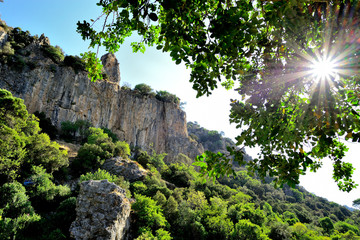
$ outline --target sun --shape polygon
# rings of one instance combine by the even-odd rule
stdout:
[[[322,58],[322,59],[312,61],[311,68],[312,75],[318,80],[328,80],[337,75],[337,70],[336,68],[337,66],[334,61],[329,60],[331,59]]]

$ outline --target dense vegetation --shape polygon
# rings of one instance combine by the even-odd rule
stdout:
[[[102,161],[112,156],[130,157],[130,148],[125,142],[121,142],[107,129],[92,128],[89,124],[82,122],[63,124],[63,132],[75,128],[69,135],[68,141],[83,142],[78,155],[69,165],[66,152],[60,149],[58,144],[50,141],[48,136],[40,131],[38,119],[28,114],[22,100],[14,97],[7,90],[0,90],[0,212],[0,239],[69,239],[69,226],[75,218],[75,206],[78,189],[70,190],[68,186],[57,184],[77,177],[82,173],[78,181],[107,179],[125,189],[128,197],[132,197],[136,200],[132,206],[134,212],[131,232],[136,239],[310,239],[360,239],[360,218],[359,211],[350,212],[347,208],[313,195],[300,187],[290,188],[286,185],[281,189],[274,188],[271,177],[262,183],[258,178],[250,177],[243,169],[239,168],[235,177],[224,177],[217,181],[205,180],[192,166],[182,163],[165,164],[163,160],[166,154],[158,154],[154,151],[149,154],[139,149],[134,149],[134,158],[150,172],[143,181],[128,183],[120,176],[114,176],[101,169]],[[206,140],[205,132],[212,132],[205,129],[201,131]],[[209,133],[208,139],[214,135]]]
[[[239,134],[236,139],[238,145],[252,147],[256,145],[260,146],[260,156],[252,160],[249,171],[258,174],[264,178],[268,174],[275,176],[278,183],[298,184],[300,175],[305,174],[307,169],[317,170],[322,165],[317,159],[331,158],[333,165],[333,178],[342,191],[350,191],[357,186],[352,179],[353,169],[352,163],[342,162],[347,150],[346,141],[360,142],[359,82],[360,6],[358,0],[271,0],[267,1],[251,0],[238,0],[234,1],[212,0],[183,1],[169,0],[138,0],[98,0],[97,5],[102,8],[103,15],[95,20],[104,26],[99,31],[93,23],[78,21],[78,31],[84,39],[90,40],[90,47],[104,46],[108,52],[116,52],[125,39],[135,33],[141,36],[140,40],[131,44],[135,52],[145,50],[145,45],[154,46],[159,50],[169,53],[176,64],[184,63],[191,70],[190,79],[197,96],[208,95],[221,84],[227,89],[236,87],[240,97],[232,101],[230,120],[239,127]],[[220,175],[232,172],[229,163],[225,165],[222,156],[207,153],[202,159],[203,163],[208,165],[203,170],[209,174],[215,173]],[[234,156],[240,155],[242,151],[233,151]],[[326,67],[329,73],[323,72]],[[315,70],[321,65],[320,71]]]

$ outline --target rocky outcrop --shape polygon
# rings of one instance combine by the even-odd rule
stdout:
[[[77,197],[76,216],[76,220],[71,224],[70,231],[71,237],[72,237],[78,240],[87,240],[91,239],[102,240],[120,240],[127,239],[126,234],[129,228],[130,222],[130,203],[125,194],[125,190],[112,183],[107,180],[98,181],[90,180],[81,183],[79,196]]]
[[[107,74],[109,82],[118,83],[120,82],[120,75],[119,64],[117,59],[115,55],[111,53],[108,53],[101,57],[101,59],[104,71]]]
[[[119,176],[123,176],[126,181],[132,182],[140,180],[143,180],[147,174],[147,171],[136,162],[129,159],[123,159],[119,157],[115,157],[113,158],[107,159],[104,163],[101,168],[104,169],[110,173]]]
[[[14,95],[23,99],[30,113],[37,111],[44,112],[51,120],[54,125],[60,128],[61,122],[66,121],[86,120],[90,122],[96,127],[105,127],[110,129],[118,136],[120,140],[124,140],[133,146],[138,146],[148,151],[151,144],[157,153],[168,153],[166,161],[172,159],[179,153],[183,153],[192,158],[203,152],[202,146],[191,140],[188,136],[186,125],[186,115],[177,104],[161,101],[150,95],[142,95],[136,91],[126,90],[121,90],[119,86],[120,78],[119,64],[113,54],[108,54],[102,57],[106,72],[111,81],[101,81],[93,82],[89,80],[85,71],[74,71],[72,67],[61,64],[57,64],[49,58],[42,55],[41,46],[50,43],[44,36],[25,47],[24,51],[31,54],[27,56],[21,56],[25,63],[34,63],[32,68],[24,67],[21,71],[13,69],[6,64],[0,64],[0,87],[11,91]]]

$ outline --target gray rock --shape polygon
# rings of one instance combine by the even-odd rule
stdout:
[[[101,59],[104,69],[105,72],[109,78],[108,80],[111,82],[115,83],[120,84],[120,75],[119,64],[117,59],[115,55],[111,53],[107,53],[101,57]]]
[[[37,67],[33,69],[25,68],[20,72],[12,69],[8,66],[0,63],[0,88],[4,88],[12,92],[14,96],[22,98],[30,113],[37,111],[46,113],[54,125],[60,129],[62,121],[88,120],[95,127],[106,127],[113,131],[121,141],[125,141],[133,146],[138,146],[147,151],[151,151],[150,144],[157,153],[169,153],[164,161],[170,161],[181,152],[193,159],[203,152],[202,145],[190,140],[187,130],[185,112],[181,110],[178,104],[160,101],[149,95],[142,95],[134,91],[121,90],[118,82],[104,81],[90,82],[85,71],[76,73],[72,68],[60,65],[55,65],[53,61],[42,55],[41,44],[46,44],[46,37],[42,36],[39,41],[30,44],[25,48],[32,53],[23,60],[35,62]],[[108,70],[112,73],[111,69],[118,68],[118,64],[113,55],[108,54],[104,61],[109,63]]]
[[[119,176],[123,176],[125,180],[132,182],[144,179],[147,174],[147,170],[146,170],[140,165],[136,162],[129,159],[123,159],[119,157],[115,157],[113,158],[107,159],[101,167],[110,173]]]
[[[71,224],[70,231],[71,237],[80,240],[96,239],[97,240],[120,240],[127,239],[127,232],[130,226],[130,210],[131,208],[129,200],[125,197],[125,190],[112,183],[107,180],[96,181],[90,180],[81,183],[79,195],[77,199],[76,214],[76,220]]]

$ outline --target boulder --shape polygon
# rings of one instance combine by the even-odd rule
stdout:
[[[91,239],[102,240],[118,240],[127,239],[127,233],[130,226],[130,202],[125,195],[125,190],[113,183],[108,182],[108,180],[90,180],[81,183],[79,195],[77,199],[76,212],[76,220],[71,224],[70,231],[71,237],[72,237],[78,240],[87,240]]]
[[[147,170],[146,170],[138,163],[129,159],[123,159],[119,157],[112,157],[114,158],[107,159],[101,167],[110,173],[119,176],[123,176],[125,180],[132,182],[140,180],[143,180],[147,174]]]

